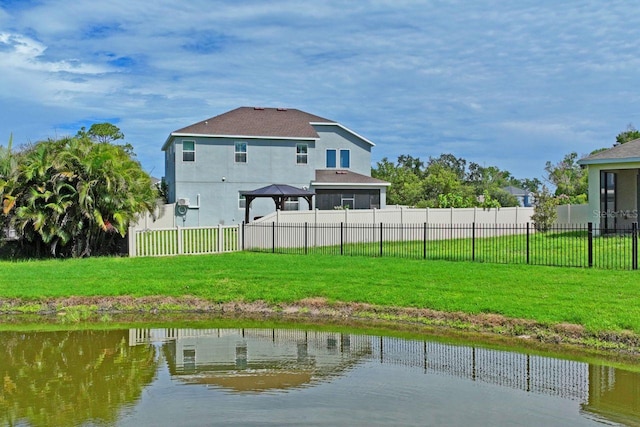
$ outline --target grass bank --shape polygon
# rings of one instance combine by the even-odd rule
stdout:
[[[156,258],[105,258],[12,262],[0,262],[0,313],[66,310],[65,305],[84,304],[96,310],[106,307],[105,301],[120,301],[110,307],[123,308],[141,307],[174,310],[189,309],[210,310],[216,307],[253,307],[268,311],[307,313],[331,310],[342,316],[354,315],[437,324],[518,335],[574,337],[583,343],[594,342],[638,348],[640,333],[640,277],[637,271],[612,271],[589,269],[358,257],[283,255],[251,253],[232,253],[223,255]]]

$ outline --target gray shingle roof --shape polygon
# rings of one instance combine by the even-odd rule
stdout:
[[[315,129],[310,124],[311,122],[334,123],[330,120],[295,109],[248,107],[241,107],[222,114],[174,131],[172,134],[204,135],[267,137],[300,138],[314,139],[319,137]]]
[[[384,186],[390,185],[390,183],[379,179],[345,170],[333,170],[316,170],[314,185],[329,184],[364,184]]]
[[[606,150],[591,155],[579,160],[577,164],[585,165],[603,163],[614,163],[635,162],[640,161],[640,139],[636,139],[623,144],[618,145]]]

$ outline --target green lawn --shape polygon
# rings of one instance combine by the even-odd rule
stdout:
[[[355,228],[346,233],[344,245],[296,247],[285,247],[275,248],[276,253],[317,254],[336,254],[391,257],[418,259],[472,261],[495,263],[524,264],[570,267],[589,267],[589,248],[587,231],[565,231],[541,233],[532,232],[528,237],[524,232],[484,238],[482,232],[487,234],[508,232],[509,228],[494,230],[490,228],[484,231],[479,229],[476,238],[455,238],[456,234],[471,234],[470,227],[462,227],[451,231],[453,238],[437,238],[449,232],[447,228],[429,230],[431,240],[416,240],[410,236],[423,233],[420,228],[410,227],[403,241],[397,238],[384,240],[381,244],[374,228]],[[594,268],[613,269],[632,269],[632,237],[628,235],[610,235],[593,238],[591,252],[592,256],[591,263]],[[365,236],[374,241],[359,243],[349,243],[348,232],[361,236]],[[273,248],[264,248],[264,252],[272,252]],[[395,230],[396,237],[400,236],[399,231]]]
[[[640,335],[640,272],[498,264],[326,255],[289,255],[239,252],[215,255],[150,258],[103,258],[10,262],[0,261],[0,299],[21,298],[28,302],[50,297],[87,296],[179,296],[190,295],[217,302],[262,300],[272,304],[292,302],[306,298],[322,297],[331,301],[360,302],[386,306],[412,307],[471,313],[497,313],[508,317],[534,320],[548,324],[567,322],[584,325],[591,332],[630,330]]]

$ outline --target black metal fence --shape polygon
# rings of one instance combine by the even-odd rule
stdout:
[[[279,253],[310,254],[326,254],[356,256],[392,257],[439,260],[473,261],[480,262],[614,269],[638,269],[638,230],[636,222],[630,228],[606,229],[595,228],[592,223],[576,225],[560,225],[543,232],[537,230],[533,224],[463,224],[459,225],[439,224],[362,224],[342,223],[336,224],[274,223],[252,223],[243,225],[242,250]]]

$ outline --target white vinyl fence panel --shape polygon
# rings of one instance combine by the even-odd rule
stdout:
[[[238,251],[241,245],[241,226],[223,226],[219,225],[215,227],[181,227],[162,229],[137,230],[132,228],[129,231],[129,256],[159,256],[209,254]]]

